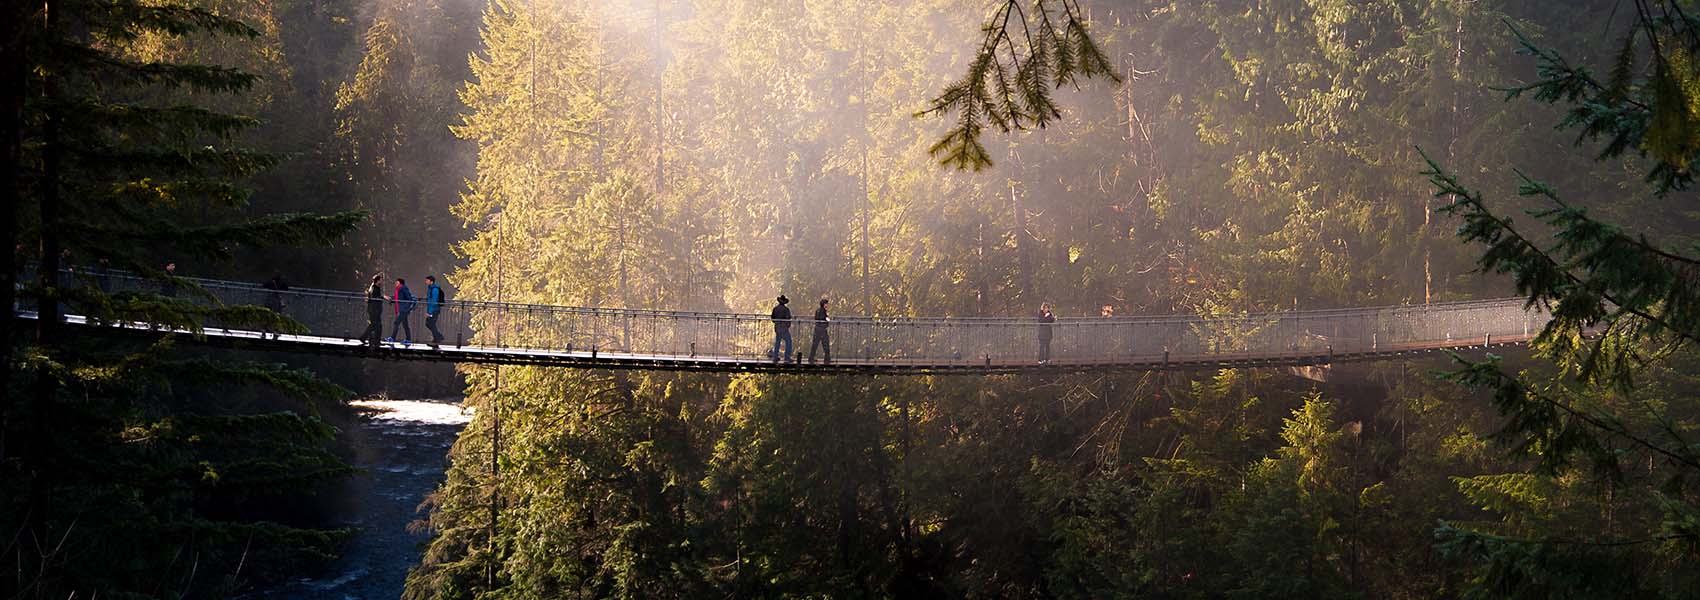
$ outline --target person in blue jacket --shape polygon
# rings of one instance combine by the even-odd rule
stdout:
[[[425,305],[426,313],[425,324],[432,337],[431,344],[435,346],[443,341],[444,337],[437,326],[437,320],[445,301],[445,296],[443,291],[437,283],[434,275],[427,275],[425,279],[428,283]]]
[[[403,344],[411,343],[411,330],[408,320],[411,312],[417,304],[417,299],[412,295],[403,278],[397,278],[395,292],[393,299],[393,305],[395,312],[395,318],[392,324],[392,336],[385,341],[394,341],[403,331],[407,334],[402,340]]]

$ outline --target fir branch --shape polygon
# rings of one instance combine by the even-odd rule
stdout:
[[[348,211],[329,215],[306,213],[290,213],[267,215],[234,224],[184,227],[162,218],[156,218],[137,224],[114,226],[83,223],[64,225],[66,231],[85,238],[98,238],[116,241],[166,244],[190,255],[221,259],[230,259],[236,247],[246,247],[308,243],[328,243],[355,229],[368,215],[363,211]]]
[[[1544,304],[1579,309],[1587,304],[1600,309],[1579,311],[1594,318],[1604,318],[1604,303],[1609,302],[1618,310],[1646,320],[1690,343],[1700,341],[1700,332],[1677,326],[1665,318],[1647,311],[1647,301],[1637,302],[1637,295],[1624,296],[1624,286],[1635,284],[1627,281],[1601,281],[1595,278],[1584,279],[1517,230],[1508,219],[1501,218],[1488,209],[1479,192],[1468,189],[1419,149],[1428,167],[1423,173],[1436,188],[1435,197],[1453,197],[1452,203],[1437,209],[1442,213],[1464,218],[1457,235],[1465,241],[1485,244],[1489,248],[1477,262],[1483,272],[1512,273],[1519,293],[1529,297],[1528,305]],[[1553,224],[1581,223],[1568,214],[1560,216]],[[1682,307],[1697,304],[1679,297]],[[1669,290],[1674,294],[1685,294],[1677,285]],[[1586,247],[1572,243],[1569,247],[1573,250]],[[1555,310],[1554,317],[1561,316],[1561,310]],[[1685,320],[1688,324],[1700,321]]]
[[[1511,420],[1492,436],[1499,439],[1522,438],[1517,447],[1521,452],[1540,448],[1540,472],[1554,475],[1568,465],[1570,456],[1578,452],[1589,454],[1598,461],[1615,459],[1614,455],[1590,436],[1585,436],[1562,422],[1558,415],[1566,415],[1663,457],[1675,464],[1700,472],[1700,456],[1687,446],[1672,450],[1634,432],[1614,417],[1589,412],[1532,389],[1518,379],[1506,374],[1498,368],[1498,356],[1491,356],[1486,362],[1473,362],[1449,351],[1452,360],[1464,368],[1442,375],[1447,379],[1474,389],[1491,390],[1496,407]]]
[[[1103,78],[1119,83],[1121,79],[1088,32],[1083,12],[1070,0],[1037,0],[1028,12],[1021,0],[1006,0],[995,9],[982,28],[982,39],[964,77],[945,87],[916,117],[958,115],[957,124],[929,148],[929,154],[942,164],[960,170],[979,170],[993,164],[980,139],[984,121],[989,121],[1004,133],[1031,128],[1042,128],[1062,116],[1050,93],[1065,84],[1078,85],[1078,76]],[[1017,24],[1024,43],[1018,46],[1010,31]],[[1061,36],[1052,14],[1060,12]]]
[[[78,116],[64,124],[67,132],[99,134],[109,131],[123,131],[126,140],[156,140],[179,143],[203,134],[226,140],[261,123],[259,119],[249,116],[228,114],[192,105],[176,105],[159,107],[127,102],[109,102],[96,97],[80,97],[54,100],[36,96],[29,101],[31,109]]]
[[[145,177],[137,179],[106,184],[104,189],[81,188],[91,197],[105,196],[109,199],[154,209],[179,208],[190,202],[198,200],[214,206],[229,208],[239,208],[247,205],[252,191],[245,187],[225,181],[204,179],[157,179]]]
[[[234,93],[247,91],[260,77],[238,68],[209,65],[140,61],[120,57],[104,50],[70,42],[60,41],[53,45],[51,56],[58,62],[57,68],[91,77],[98,73],[104,85],[151,86],[170,88],[186,87],[201,93]]]
[[[120,148],[89,144],[68,149],[80,160],[96,168],[106,169],[121,173],[182,174],[198,175],[213,174],[229,177],[241,177],[261,172],[274,167],[283,159],[276,153],[206,146],[196,147],[136,147]]]
[[[133,0],[80,0],[85,9],[78,12],[79,22],[92,34],[106,40],[123,41],[134,40],[141,32],[156,32],[175,37],[182,37],[198,33],[204,33],[228,37],[253,38],[260,36],[260,32],[240,20],[216,14],[205,8],[188,4],[161,2],[141,2]]]
[[[207,385],[222,385],[237,384],[261,386],[281,391],[302,400],[314,400],[325,399],[341,401],[354,397],[352,391],[318,376],[308,369],[291,367],[281,363],[223,361],[199,358],[161,362],[157,368],[178,381],[197,382]]]

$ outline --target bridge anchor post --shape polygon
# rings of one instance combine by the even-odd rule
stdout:
[[[456,341],[455,345],[458,349],[464,346],[464,332],[457,331]]]
[[[1484,334],[1484,345],[1483,343],[1484,348],[1491,347],[1491,333],[1486,333],[1488,334]]]
[[[691,342],[689,345],[689,357],[696,358],[697,354],[696,342]]]

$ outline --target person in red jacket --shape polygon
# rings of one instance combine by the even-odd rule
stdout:
[[[408,320],[411,312],[417,304],[416,298],[412,295],[403,278],[396,278],[395,295],[391,298],[395,314],[395,318],[392,324],[392,335],[385,341],[395,341],[396,337],[405,331],[406,335],[402,340],[403,345],[411,343],[411,329]]]

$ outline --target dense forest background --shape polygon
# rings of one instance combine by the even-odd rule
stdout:
[[[289,159],[248,179],[256,212],[367,210],[368,222],[333,245],[240,251],[231,261],[181,265],[188,274],[263,279],[279,271],[298,284],[353,289],[373,273],[443,277],[459,299],[764,313],[774,295],[833,299],[839,314],[1021,316],[1050,301],[1062,316],[1240,312],[1446,301],[1516,294],[1508,278],[1476,271],[1481,250],[1463,243],[1424,169],[1425,153],[1511,213],[1536,200],[1518,196],[1517,170],[1653,244],[1692,248],[1700,214],[1656,193],[1640,155],[1606,156],[1560,124],[1567,107],[1507,98],[1501,89],[1537,78],[1516,34],[1602,72],[1614,69],[1635,19],[1609,2],[1570,0],[1276,0],[1079,3],[1120,80],[1089,79],[1055,92],[1062,119],[1044,128],[985,137],[992,167],[947,169],[928,151],[953,123],[915,114],[968,69],[989,5],[983,0],[780,2],[769,0],[205,0],[204,6],[253,25],[256,39],[138,38],[134,51],[235,65],[262,76],[250,93],[215,101],[263,120],[243,141]],[[1666,527],[1694,495],[1651,457],[1612,478],[1496,435],[1507,419],[1485,395],[1435,377],[1445,361],[1416,359],[1339,369],[1325,385],[1278,370],[977,377],[810,377],[583,371],[531,367],[463,368],[467,403],[478,412],[452,451],[453,466],[421,517],[432,538],[406,597],[1424,597],[1473,595],[1691,597],[1700,586],[1693,540]],[[1633,387],[1602,392],[1599,402],[1658,414],[1637,425],[1693,434],[1692,358],[1679,352]],[[392,366],[321,366],[373,375]]]

